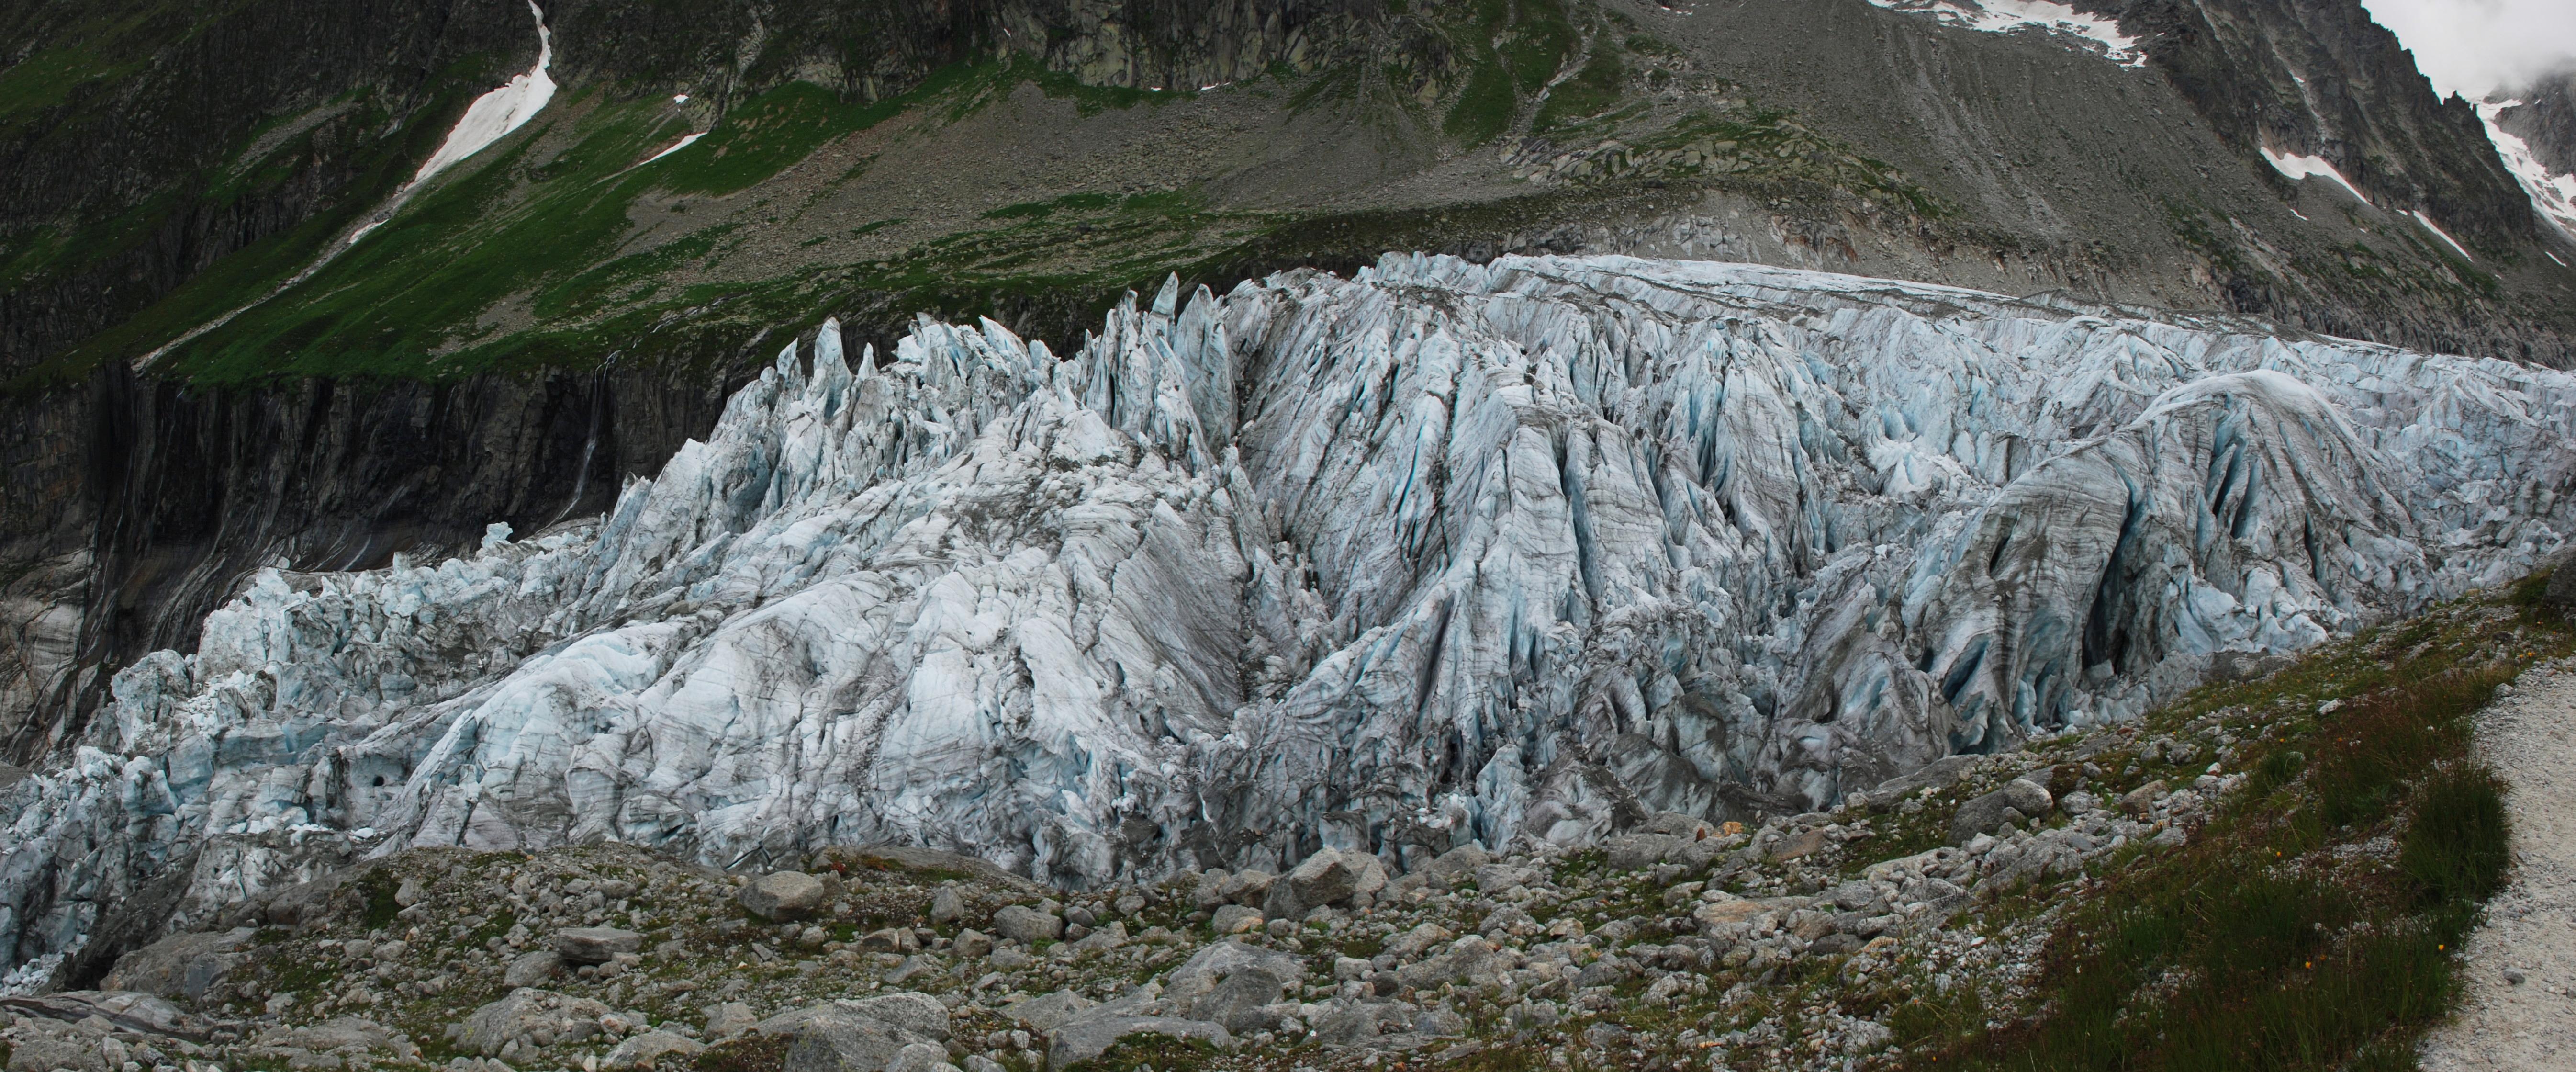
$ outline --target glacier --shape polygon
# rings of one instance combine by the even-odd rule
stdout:
[[[183,925],[337,862],[431,844],[510,850],[609,838],[664,847],[719,866],[786,862],[822,844],[909,843],[970,853],[1069,889],[1158,876],[1184,866],[1281,867],[1322,846],[1377,852],[1399,867],[1460,843],[1585,842],[1658,810],[1725,819],[1810,810],[1930,762],[2133,716],[2199,682],[2218,652],[2292,650],[2524,572],[2566,544],[2576,480],[2576,379],[2566,373],[2204,319],[1772,267],[1643,259],[1391,256],[1349,278],[1300,269],[1234,287],[1127,299],[1067,358],[999,327],[922,321],[887,355],[846,352],[836,324],[785,350],[654,477],[630,481],[609,513],[518,538],[499,525],[472,554],[344,574],[262,570],[206,621],[195,653],[158,652],[125,669],[77,750],[0,792],[0,928],[16,965],[78,948],[118,902],[167,906]]]

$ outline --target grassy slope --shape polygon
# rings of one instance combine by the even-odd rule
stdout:
[[[1407,26],[1448,50],[1390,49],[1387,64],[1274,75],[1237,88],[1281,116],[1328,114],[1347,124],[1401,131],[1439,131],[1458,148],[1533,134],[1565,146],[1617,143],[1611,151],[1583,150],[1548,183],[1439,208],[1225,204],[1188,185],[1138,195],[1122,181],[1031,176],[1046,196],[993,208],[894,250],[782,255],[909,222],[895,218],[806,235],[803,212],[836,185],[865,182],[872,157],[845,163],[823,149],[901,117],[907,137],[932,138],[1028,85],[1090,117],[1151,106],[1189,107],[1198,94],[1090,87],[1021,59],[952,66],[899,98],[853,105],[810,83],[790,82],[735,104],[700,143],[644,166],[636,163],[687,132],[688,118],[655,98],[619,101],[603,90],[571,88],[528,128],[448,176],[311,278],[168,355],[161,371],[217,383],[311,374],[440,378],[491,369],[587,365],[610,359],[726,360],[747,340],[861,309],[895,322],[917,309],[958,317],[1023,306],[1059,306],[1077,324],[1126,289],[1153,286],[1166,272],[1215,281],[1296,263],[1357,264],[1388,248],[1435,248],[1549,224],[1647,212],[1705,187],[1824,206],[1867,200],[1937,217],[1946,210],[1889,168],[1801,128],[1788,113],[1731,97],[1650,109],[1642,98],[1677,79],[1670,51],[1596,13],[1545,0],[1488,2],[1418,12]],[[438,134],[425,123],[371,165],[364,197],[224,260],[137,317],[58,356],[20,383],[59,381],[103,361],[130,360],[194,326],[272,293],[387,195]],[[36,257],[54,244],[31,240],[0,248],[0,262]],[[271,169],[254,166],[208,182],[256,182]],[[292,138],[266,157],[294,159]]]

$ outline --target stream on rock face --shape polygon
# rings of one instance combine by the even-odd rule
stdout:
[[[2564,543],[2576,474],[2576,376],[2212,320],[2075,310],[1953,288],[1745,265],[1631,259],[1391,256],[1348,279],[1310,271],[1126,304],[1067,358],[1001,328],[922,322],[888,355],[845,353],[836,324],[786,351],[652,478],[629,481],[605,515],[522,534],[496,524],[476,552],[355,572],[267,571],[205,620],[196,652],[159,651],[125,668],[76,751],[1,791],[0,929],[16,964],[76,949],[123,908],[196,921],[255,891],[417,844],[508,848],[620,839],[727,866],[792,859],[823,844],[929,844],[1075,890],[1202,867],[1282,869],[1320,847],[1366,850],[1402,867],[1460,844],[1585,843],[1655,811],[1722,819],[1812,810],[1938,759],[2133,716],[2199,682],[2215,652],[2291,650],[2523,572]]]

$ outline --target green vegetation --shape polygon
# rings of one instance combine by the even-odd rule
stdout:
[[[1988,1028],[1981,1011],[1904,1010],[1900,1034],[1951,1042],[1916,1065],[1941,1069],[2302,1069],[2411,1067],[2415,1039],[2443,1014],[2456,991],[2453,952],[2501,881],[2509,861],[2505,807],[2496,775],[2469,756],[2473,714],[2527,664],[2576,651],[2576,631],[2536,610],[2537,577],[2502,600],[2476,599],[2325,649],[2262,681],[2208,687],[2150,719],[2150,731],[2200,725],[2244,736],[2249,781],[2187,847],[2104,870],[2104,887],[2065,913],[2049,936],[2038,991],[2049,999],[2033,1016]],[[2114,752],[2096,758],[2103,767],[2136,761]]]

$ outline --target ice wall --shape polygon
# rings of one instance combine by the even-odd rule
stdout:
[[[264,573],[208,621],[197,653],[161,652],[128,669],[79,752],[0,793],[0,934],[20,961],[78,945],[102,911],[165,872],[189,875],[177,911],[189,920],[338,857],[429,843],[504,848],[609,838],[664,845],[720,865],[788,857],[822,843],[916,842],[969,852],[1071,887],[1196,865],[1278,866],[1323,843],[1405,857],[1460,842],[1591,838],[1642,808],[1728,816],[1812,808],[1938,757],[2134,714],[2196,682],[2212,651],[2290,649],[2522,571],[2563,543],[2576,476],[2576,381],[2566,374],[2216,322],[2156,320],[1915,284],[1699,261],[1392,256],[1351,280],[1310,272],[1122,307],[1068,360],[1000,329],[922,322],[888,360],[847,360],[831,324],[736,395],[716,428],[596,520],[452,559],[345,575]]]

